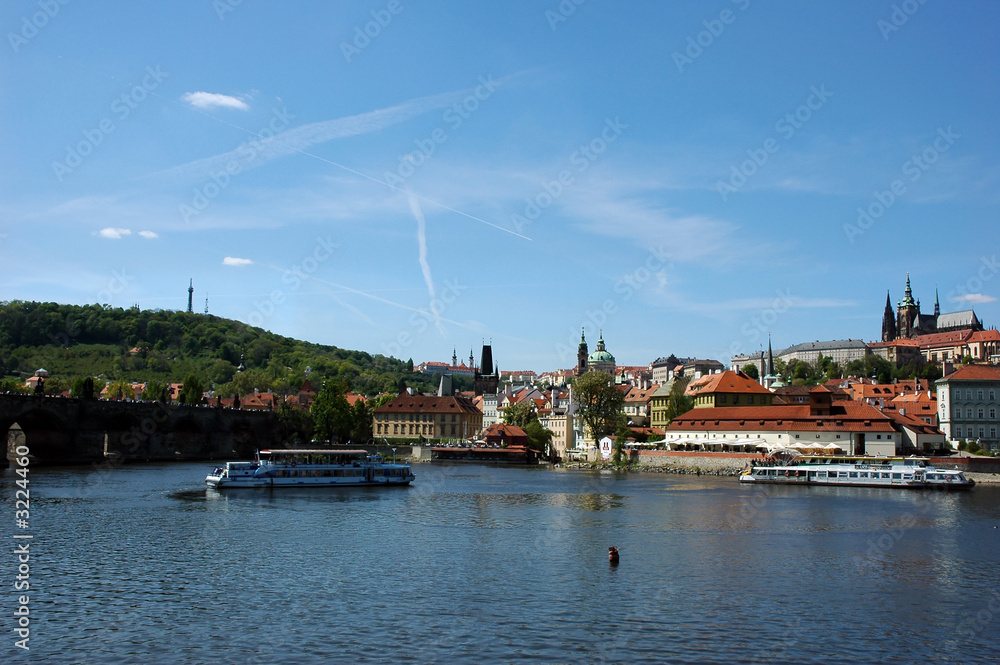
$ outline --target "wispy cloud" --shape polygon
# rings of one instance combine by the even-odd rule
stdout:
[[[222,264],[226,266],[243,266],[252,265],[253,261],[250,259],[227,256],[223,259]]]
[[[973,304],[981,304],[994,302],[998,299],[995,297],[979,293],[972,294],[966,294],[953,297],[952,300]]]
[[[130,229],[122,228],[108,227],[96,232],[98,236],[109,239],[119,239],[131,235],[132,231]]]
[[[255,138],[254,151],[240,147],[228,152],[186,163],[156,174],[156,178],[171,177],[186,179],[201,179],[229,166],[232,170],[237,164],[241,170],[252,168],[278,157],[304,151],[315,145],[335,139],[355,136],[377,131],[430,111],[447,107],[462,100],[471,93],[468,89],[412,99],[392,107],[300,126],[280,133],[272,137],[261,138],[248,131],[250,140]]]
[[[157,233],[148,230],[138,231],[138,235],[146,239],[156,239],[159,237]]]
[[[242,100],[236,97],[217,93],[212,93],[201,91],[196,92],[189,92],[182,95],[181,99],[196,108],[202,109],[223,108],[231,108],[241,110],[249,110],[249,106]]]

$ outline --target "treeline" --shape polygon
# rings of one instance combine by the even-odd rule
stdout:
[[[812,363],[802,360],[791,360],[786,363],[779,358],[774,361],[775,372],[787,385],[802,385],[811,386],[831,380],[850,376],[873,379],[883,384],[888,384],[898,380],[925,379],[932,383],[943,376],[940,367],[934,363],[927,363],[920,357],[902,366],[898,367],[892,362],[880,356],[870,354],[861,359],[851,361],[842,366],[836,362],[829,356],[822,356]],[[742,370],[754,379],[759,379],[757,368],[752,364],[747,366]]]
[[[307,376],[317,390],[328,380],[359,394],[395,393],[407,386],[426,392],[438,387],[435,377],[412,373],[412,359],[407,361],[291,339],[235,321],[209,315],[160,310],[125,309],[99,305],[82,306],[14,301],[0,303],[0,372],[5,388],[20,385],[40,367],[51,374],[44,391],[51,394],[70,389],[76,381],[91,377],[98,382],[98,393],[105,382],[127,381],[163,383],[182,382],[193,376],[218,395],[229,396],[260,390],[281,393],[297,392]],[[461,378],[457,377],[457,389],[463,387]],[[237,372],[242,361],[246,371]]]

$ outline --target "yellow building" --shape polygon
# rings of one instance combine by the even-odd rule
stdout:
[[[388,439],[414,439],[420,437],[442,439],[449,438],[468,439],[476,436],[483,430],[483,413],[469,400],[460,396],[436,396],[414,395],[405,393],[374,411],[373,432],[376,438],[384,437]]]
[[[721,373],[704,376],[690,383],[684,393],[693,398],[695,408],[738,406],[752,406],[771,405],[773,395],[769,390],[743,373],[729,370]]]

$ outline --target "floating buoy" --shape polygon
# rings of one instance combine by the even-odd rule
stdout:
[[[614,546],[609,546],[609,562],[616,565],[619,561],[619,553],[618,548]]]

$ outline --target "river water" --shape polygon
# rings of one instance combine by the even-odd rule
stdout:
[[[30,652],[14,646],[16,555],[3,556],[2,663],[672,663],[1000,662],[1000,488],[980,485],[967,494],[854,488],[742,487],[732,478],[473,466],[416,465],[416,482],[410,487],[217,492],[203,486],[211,462],[122,466],[106,473],[81,468],[30,469]],[[8,469],[0,482],[8,543],[14,534],[14,473]],[[620,548],[620,565],[608,564],[609,545]]]

